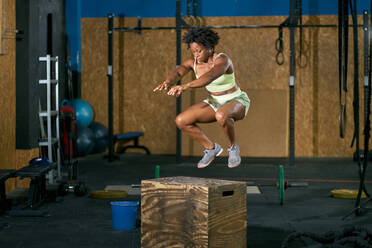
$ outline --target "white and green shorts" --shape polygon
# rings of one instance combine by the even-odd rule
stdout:
[[[232,101],[237,101],[241,103],[245,106],[245,116],[246,116],[250,106],[250,100],[246,92],[242,91],[239,89],[231,93],[218,96],[210,95],[209,95],[207,99],[204,100],[204,102],[211,106],[215,112],[221,107],[225,104]]]

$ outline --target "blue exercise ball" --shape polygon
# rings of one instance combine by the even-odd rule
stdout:
[[[92,122],[89,126],[89,127],[92,131],[95,137],[95,145],[93,150],[92,153],[99,153],[104,152],[108,145],[108,130],[103,124],[96,122]]]
[[[90,128],[82,126],[78,126],[77,131],[77,136],[76,143],[78,156],[83,156],[87,155],[93,151],[95,144],[95,137],[93,133]]]
[[[73,99],[72,102],[72,107],[74,108],[75,114],[76,123],[78,126],[82,126],[87,127],[89,126],[93,119],[94,114],[91,105],[87,102],[81,99]]]

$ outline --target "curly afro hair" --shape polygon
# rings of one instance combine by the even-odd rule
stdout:
[[[190,48],[190,43],[196,42],[194,43],[202,44],[205,48],[209,49],[210,48],[214,49],[214,47],[218,44],[219,38],[218,33],[206,27],[194,27],[186,33],[183,37],[183,42],[187,44],[188,44],[188,48]]]

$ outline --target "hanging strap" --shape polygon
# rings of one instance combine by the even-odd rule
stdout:
[[[275,42],[275,48],[277,52],[276,57],[276,62],[278,65],[282,65],[284,64],[283,43],[283,27],[288,27],[289,25],[289,20],[290,22],[289,16],[285,21],[280,24],[278,28],[278,37]]]
[[[347,82],[348,55],[348,21],[349,23],[348,16],[348,0],[338,0],[338,34],[339,56],[339,96],[340,110],[339,117],[340,137],[343,138],[345,137],[346,127],[346,104]]]
[[[360,159],[359,152],[359,85],[358,78],[359,74],[358,45],[358,27],[356,9],[356,0],[350,0],[350,4],[351,14],[353,22],[353,27],[354,59],[354,95],[353,99],[354,119],[354,132],[353,139],[351,145],[351,147],[353,147],[355,140],[356,142],[356,152],[358,160],[358,164],[360,162],[359,157]]]
[[[296,5],[296,9],[297,13],[296,14],[299,19],[299,26],[300,24],[299,31],[299,61],[298,63],[300,67],[302,64],[303,45],[303,28],[302,23],[303,25],[302,10],[302,0],[297,0]]]

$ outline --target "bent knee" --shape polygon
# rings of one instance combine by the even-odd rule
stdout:
[[[224,126],[225,125],[228,118],[228,115],[225,113],[221,111],[217,111],[215,114],[215,117],[218,123],[222,126]]]
[[[177,126],[179,129],[183,129],[187,124],[187,122],[183,116],[182,115],[178,115],[175,119],[175,122]]]

